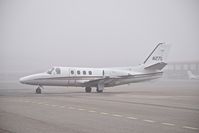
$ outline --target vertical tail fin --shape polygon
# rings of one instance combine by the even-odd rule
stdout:
[[[146,59],[143,64],[144,64],[145,68],[145,69],[156,70],[160,70],[164,68],[167,64],[167,57],[169,50],[169,45],[164,43],[159,43],[155,48]]]

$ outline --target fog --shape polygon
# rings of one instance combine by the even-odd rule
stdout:
[[[199,61],[199,0],[139,0],[135,1],[131,0],[31,0],[0,0],[0,72],[13,72],[42,71],[54,66],[104,67],[115,67],[130,66],[142,63],[148,55],[159,42],[165,42],[172,45],[168,59],[169,62],[192,61]]]

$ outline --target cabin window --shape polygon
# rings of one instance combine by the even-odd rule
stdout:
[[[61,72],[60,68],[56,68],[55,70],[57,74],[60,74]]]
[[[72,69],[71,72],[72,76],[74,73],[74,71]]]
[[[89,71],[89,75],[92,75],[92,71]]]
[[[80,71],[78,69],[77,74],[80,75]]]
[[[83,71],[83,75],[86,75],[86,71]]]

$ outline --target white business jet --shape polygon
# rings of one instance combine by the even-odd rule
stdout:
[[[188,71],[187,72],[189,79],[192,79],[199,80],[199,75],[194,75],[190,70]]]
[[[46,72],[35,74],[28,76],[20,78],[20,82],[24,84],[34,85],[38,86],[35,93],[40,94],[41,92],[41,88],[43,88],[43,86],[68,86],[81,87],[85,87],[85,92],[89,93],[92,91],[92,87],[97,87],[96,91],[100,93],[104,91],[104,87],[111,87],[121,85],[150,80],[156,79],[161,77],[163,73],[162,69],[167,65],[166,60],[167,55],[168,53],[169,47],[167,44],[163,43],[159,43],[146,59],[143,63],[137,66],[133,67],[110,68],[90,68],[68,67],[54,67],[49,70]]]

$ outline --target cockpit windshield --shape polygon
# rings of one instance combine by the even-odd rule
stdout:
[[[48,74],[61,74],[61,69],[58,67],[54,68],[52,68],[47,71]]]
[[[52,71],[55,69],[53,68],[49,69],[47,72],[48,74],[52,74]]]

